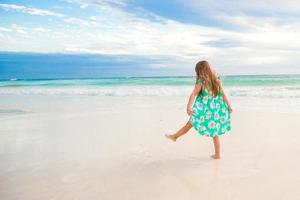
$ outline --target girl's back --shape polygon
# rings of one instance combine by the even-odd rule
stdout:
[[[231,129],[230,120],[230,115],[228,105],[224,102],[222,92],[223,94],[221,80],[217,77],[215,73],[210,70],[208,72],[198,71],[197,75],[200,74],[197,78],[196,84],[198,84],[202,87],[192,107],[192,114],[189,119],[189,121],[200,135],[203,135],[212,137],[224,134]]]

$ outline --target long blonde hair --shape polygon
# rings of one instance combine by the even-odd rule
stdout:
[[[216,97],[221,90],[221,83],[218,79],[216,74],[211,68],[208,62],[204,60],[205,61],[200,61],[196,64],[195,68],[196,76],[197,74],[196,83],[200,78],[203,82],[202,83],[204,87],[208,89],[209,91],[211,90],[213,94],[214,97]],[[211,85],[208,84],[211,83]]]

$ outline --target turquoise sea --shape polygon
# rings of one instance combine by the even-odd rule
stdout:
[[[34,94],[55,95],[88,95],[111,96],[187,96],[191,91],[195,83],[195,76],[186,76],[182,77],[178,76],[167,76],[165,77],[116,77],[110,78],[76,79],[13,79],[0,81],[0,94]],[[227,90],[230,96],[236,96],[284,98],[293,98],[300,99],[300,75],[252,75],[244,76],[221,76],[224,88]]]

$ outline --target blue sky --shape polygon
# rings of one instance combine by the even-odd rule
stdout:
[[[222,74],[261,74],[300,73],[300,42],[298,38],[300,33],[300,5],[297,1],[285,0],[246,1],[240,0],[223,1],[217,0],[176,0],[170,1],[148,0],[97,0],[17,1],[2,1],[0,3],[0,51],[79,54],[97,54],[111,58],[127,57],[133,62],[136,57],[138,63],[145,61],[145,66],[155,70],[176,70],[185,74],[194,74],[193,67],[197,61],[206,59]]]

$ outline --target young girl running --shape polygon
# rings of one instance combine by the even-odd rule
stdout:
[[[189,100],[187,106],[187,113],[190,117],[188,121],[185,126],[184,126],[174,134],[166,135],[167,138],[175,142],[178,138],[186,133],[193,127],[200,135],[204,135],[213,138],[213,141],[215,150],[215,154],[210,157],[216,159],[220,159],[220,146],[219,135],[225,134],[226,132],[231,130],[230,118],[230,114],[232,110],[229,102],[222,87],[220,79],[212,69],[207,61],[201,61],[196,64],[195,70],[196,74],[196,80],[195,87],[190,95]]]

